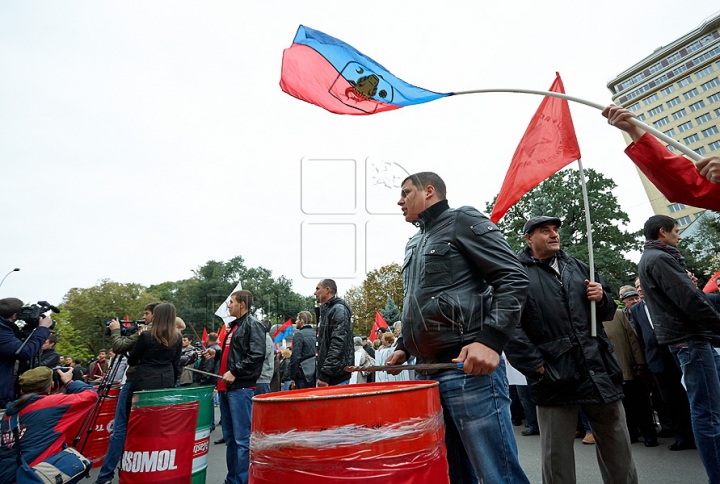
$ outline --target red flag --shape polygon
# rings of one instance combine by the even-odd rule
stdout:
[[[718,286],[716,281],[720,278],[720,271],[719,271],[713,275],[703,289],[703,292],[707,293],[711,293],[719,290],[720,288]]]
[[[388,326],[386,322],[380,312],[376,310],[376,314],[374,323],[369,336],[368,339],[373,342],[377,338],[376,334],[378,329],[382,328],[384,329],[388,329]]]
[[[226,334],[226,330],[227,331],[224,321],[221,328],[218,332],[218,344],[223,345]]]
[[[565,166],[581,157],[567,100],[545,96],[531,121],[513,156],[511,163],[491,214],[491,221],[496,224],[514,204],[530,190]],[[549,90],[555,92],[565,93],[560,74],[556,72],[556,79]]]
[[[206,329],[204,326],[201,340],[203,345],[203,346],[207,346],[208,334]]]

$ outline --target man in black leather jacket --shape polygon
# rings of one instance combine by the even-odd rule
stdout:
[[[598,448],[598,460],[604,482],[637,483],[637,475],[630,448],[630,440],[622,404],[622,371],[600,322],[612,320],[617,308],[610,291],[596,272],[594,282],[589,282],[589,266],[560,250],[560,218],[540,216],[527,221],[523,229],[528,246],[517,254],[527,272],[530,283],[527,301],[512,341],[506,346],[506,353],[511,364],[526,376],[531,393],[536,403],[541,442],[543,482],[575,483],[574,436],[580,406],[589,420]],[[596,302],[598,337],[591,337],[591,300]]]
[[[333,279],[324,279],[319,282],[316,288],[315,296],[317,301],[321,305],[318,323],[318,352],[317,365],[318,377],[317,386],[319,387],[348,384],[351,374],[345,371],[345,366],[354,366],[354,352],[352,326],[351,320],[352,310],[344,300],[336,296],[337,286]]]
[[[226,482],[235,484],[248,482],[249,460],[249,441],[250,435],[252,399],[256,382],[260,375],[265,357],[266,343],[265,330],[261,323],[249,313],[253,298],[249,291],[241,290],[233,293],[228,304],[228,313],[236,319],[230,323],[230,328],[218,353],[212,349],[206,349],[205,354],[219,359],[220,363],[218,375],[223,375],[217,386],[220,405],[223,436],[227,445],[226,458],[228,470]]]
[[[295,383],[295,389],[309,388],[315,387],[316,375],[305,375],[302,368],[302,362],[316,356],[316,334],[315,330],[310,324],[312,320],[312,314],[307,311],[302,311],[297,315],[296,324],[296,329],[293,337],[292,352],[290,363],[290,377]],[[309,380],[306,376],[310,376]]]
[[[451,370],[418,375],[419,379],[438,380],[445,421],[447,456],[451,483],[478,482],[528,483],[527,478],[519,465],[509,409],[510,402],[505,367],[500,355],[518,320],[526,296],[527,278],[520,264],[496,226],[473,207],[449,208],[444,181],[436,173],[424,172],[412,175],[403,181],[399,204],[406,221],[417,226],[419,231],[407,244],[403,267],[404,301],[401,320],[403,328],[396,349],[386,360],[385,365],[400,365],[413,355],[419,363],[463,363],[463,371]]]

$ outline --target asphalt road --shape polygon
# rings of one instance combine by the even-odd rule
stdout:
[[[641,442],[632,445],[633,454],[641,483],[662,484],[666,483],[699,484],[707,482],[707,477],[696,450],[673,452],[666,449],[673,439],[659,439],[660,446],[653,448],[646,448]],[[514,427],[519,450],[520,462],[530,481],[538,484],[542,482],[540,467],[540,443],[538,436],[524,437],[520,433],[525,427]],[[596,458],[595,445],[583,445],[580,439],[575,439],[577,483],[597,484],[602,482]],[[207,484],[223,484],[226,473],[225,456],[225,446],[211,443],[221,438],[221,431],[218,427],[210,436],[211,441],[208,462]],[[91,476],[94,481],[100,469],[93,469]],[[220,413],[216,408],[217,417]],[[117,476],[113,482],[118,482]]]

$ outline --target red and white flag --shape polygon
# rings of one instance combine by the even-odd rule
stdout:
[[[379,311],[376,310],[376,314],[374,323],[369,336],[368,337],[369,341],[374,341],[377,337],[377,330],[381,328],[388,329],[388,325]]]

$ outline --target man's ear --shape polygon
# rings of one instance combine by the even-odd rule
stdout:
[[[427,200],[431,198],[436,194],[434,186],[430,185],[427,185],[424,190],[426,191],[425,199]]]

